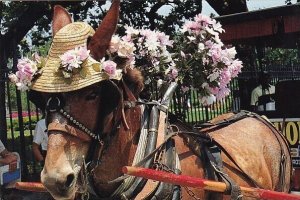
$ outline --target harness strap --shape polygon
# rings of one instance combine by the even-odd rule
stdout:
[[[288,147],[286,148],[289,154],[290,154],[290,148],[287,146],[289,146],[286,140],[283,135],[283,134],[278,133],[278,132],[274,126],[265,118],[259,115],[255,114],[253,115],[260,121],[269,127],[272,131],[278,142],[280,146],[281,154],[280,168],[279,187],[280,190],[283,191],[285,183],[285,174],[287,162],[286,157],[287,159],[287,155],[285,155],[285,153],[283,149],[283,145],[284,146]],[[292,165],[291,166],[292,168]]]
[[[286,156],[283,150],[283,145],[288,146],[288,145],[282,134],[277,134],[278,132],[274,126],[267,120],[259,115],[255,113],[243,110],[241,112],[234,115],[226,119],[213,123],[210,122],[201,124],[200,126],[196,126],[196,128],[200,128],[200,131],[202,128],[206,128],[213,127],[208,130],[209,131],[213,131],[217,129],[220,129],[233,123],[234,122],[241,120],[247,117],[251,117],[255,118],[264,124],[272,131],[280,146],[281,152],[280,174],[279,180],[280,184],[279,189],[282,190],[284,186],[285,182],[284,172],[286,169],[287,162],[286,161]],[[223,148],[221,144],[217,143],[218,142],[214,140],[214,141],[217,145],[227,156],[235,165],[245,176],[249,180],[257,187],[262,188],[258,183],[243,171],[237,163],[227,151]],[[287,148],[288,150],[289,152],[289,148]]]
[[[149,127],[148,131],[146,128],[147,135],[145,139],[148,142],[145,142],[146,147],[144,153],[143,152],[143,157],[147,155],[148,153],[152,152],[156,145],[157,140],[157,136],[158,116],[158,112],[156,107],[152,107],[151,112],[149,117],[147,113],[147,118],[145,118],[145,128]],[[141,194],[141,192],[143,189],[147,181],[146,179],[139,178],[135,178],[134,182],[131,184],[130,188],[129,188],[121,194],[121,198],[124,199],[131,199],[137,195],[137,194]],[[143,166],[146,168],[151,167],[149,166],[153,163],[153,159],[149,159]],[[140,159],[135,161],[132,163],[133,165],[138,162],[143,158],[141,157]],[[139,144],[141,140],[141,134]],[[137,199],[141,199],[143,198],[139,198]]]
[[[242,110],[242,111],[226,119],[224,119],[214,123],[208,122],[209,123],[204,123],[204,125],[197,126],[194,128],[198,128],[200,129],[199,131],[204,128],[207,128],[212,127],[208,130],[206,131],[211,132],[225,127],[235,122],[243,119],[247,117],[253,117],[258,116],[256,114],[251,112]],[[222,151],[222,152],[226,154],[227,156],[244,176],[246,178],[255,186],[259,188],[262,188],[262,186],[260,185],[252,178],[246,173],[244,171],[227,151],[224,147],[212,138],[212,140]]]
[[[242,195],[241,192],[241,188],[231,178],[224,172],[221,160],[218,160],[219,155],[216,157],[215,155],[217,154],[210,152],[215,150],[216,146],[213,146],[213,149],[211,149],[205,145],[204,146],[204,150],[205,154],[207,157],[211,166],[214,170],[217,176],[221,178],[224,182],[226,185],[226,189],[225,194],[230,194],[231,198],[229,199],[233,200],[237,200],[241,199]],[[220,150],[219,153],[220,155]]]
[[[180,135],[180,134],[193,136],[197,137],[201,139],[205,142],[211,142],[211,138],[208,136],[204,134],[200,134],[193,132],[187,132],[189,131],[182,132],[179,131],[175,132],[168,134],[164,140],[161,145],[160,145],[145,157],[139,162],[136,164],[132,166],[136,167],[140,167],[141,166],[150,159],[158,152],[159,152],[166,143],[168,141],[175,136]],[[124,175],[119,177],[113,180],[106,182],[109,184],[116,183],[122,181],[130,176],[131,175]]]
[[[91,137],[84,132],[74,127],[67,124],[63,124],[54,122],[50,122],[48,126],[48,131],[60,131],[69,134],[78,138],[84,141],[85,142],[89,142],[93,139]]]
[[[243,109],[241,112],[237,113],[230,117],[225,119],[220,120],[214,123],[211,122],[211,121],[203,123],[194,127],[195,128],[199,129],[212,127],[216,126],[216,128],[220,128],[231,124],[237,121],[241,120],[245,118],[253,115],[253,113],[247,111],[243,111]]]

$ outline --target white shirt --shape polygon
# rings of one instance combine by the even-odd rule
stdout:
[[[4,151],[6,149],[4,145],[0,139],[0,153]]]
[[[42,149],[43,150],[47,150],[48,138],[48,136],[46,131],[47,127],[46,129],[46,124],[45,119],[42,119],[38,121],[35,128],[33,142],[39,145],[41,145]]]
[[[251,94],[251,102],[250,104],[254,106],[255,105],[257,105],[258,99],[260,96],[270,94],[274,94],[275,92],[275,86],[271,85],[270,86],[269,88],[263,91],[262,86],[260,85],[254,89]]]

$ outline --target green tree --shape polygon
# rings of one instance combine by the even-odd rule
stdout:
[[[266,51],[264,60],[265,62],[276,63],[280,62],[281,64],[286,65],[290,65],[288,64],[299,62],[299,56],[298,58],[299,52],[298,54],[299,50],[297,49],[292,49],[274,48],[267,48]]]

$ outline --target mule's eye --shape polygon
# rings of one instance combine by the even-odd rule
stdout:
[[[92,92],[86,96],[86,100],[95,100],[97,98],[98,94],[98,92],[94,91]]]

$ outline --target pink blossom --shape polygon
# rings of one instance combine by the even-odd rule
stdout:
[[[140,34],[146,38],[156,37],[156,33],[155,32],[150,30],[151,29],[142,29],[141,31],[140,29]]]
[[[132,38],[131,35],[126,35],[121,38],[123,41],[129,42],[132,42]]]
[[[18,64],[17,65],[18,71],[17,75],[19,79],[29,79],[31,80],[33,75],[37,70],[37,68],[36,63],[32,61],[27,58],[23,58],[18,60]]]
[[[221,100],[230,94],[230,89],[226,87],[222,87],[224,88],[220,88],[219,92],[216,94],[216,98],[217,100]]]
[[[8,74],[10,75],[8,76],[11,82],[16,83],[18,82],[18,76],[17,78],[16,74],[10,73],[12,74]]]
[[[74,67],[75,68],[80,68],[80,64],[82,63],[78,58],[77,60],[77,56],[74,50],[70,50],[66,52],[61,56],[60,55],[62,67],[69,71],[72,71]]]
[[[171,76],[173,79],[177,78],[178,74],[178,70],[175,68],[174,67],[171,71]]]
[[[221,71],[220,76],[220,87],[226,87],[226,86],[231,80],[231,74],[228,68],[225,68]]]
[[[172,47],[173,45],[173,41],[169,39],[169,36],[164,33],[160,32],[158,32],[157,35],[157,37],[159,41],[161,46],[168,46]]]
[[[214,44],[213,45],[210,50],[209,49],[208,55],[211,56],[214,63],[217,63],[221,60],[222,56],[222,50],[220,45]]]
[[[42,62],[41,61],[41,57],[37,54],[39,53],[37,53],[36,52],[32,54],[32,56],[33,60],[37,62],[38,63]]]
[[[114,62],[110,60],[106,60],[108,61],[104,61],[102,64],[103,70],[111,77],[115,75],[116,74],[116,70],[117,64]]]
[[[205,44],[207,48],[212,48],[213,44],[214,44],[211,40],[207,40],[204,44]]]
[[[238,73],[242,72],[241,71],[242,65],[242,61],[238,60],[234,60],[230,66],[229,65],[229,69],[231,73],[232,78],[237,77]]]
[[[122,41],[119,43],[119,47],[117,52],[118,56],[125,58],[129,58],[132,54],[133,56],[133,53],[135,50],[134,44],[132,42]]]
[[[222,26],[218,21],[217,23],[214,19],[213,21],[213,24],[212,25],[214,30],[220,33],[225,32],[225,31],[222,27]]]
[[[199,14],[195,16],[194,19],[197,23],[201,23],[204,25],[202,26],[207,26],[208,24],[212,24],[213,22],[211,18],[207,16],[202,14]]]
[[[219,90],[219,87],[208,87],[208,89],[210,92],[211,93],[215,95],[218,94]]]
[[[136,29],[132,27],[126,25],[125,27],[126,31],[126,34],[129,35],[138,35],[139,34],[139,30]]]
[[[187,32],[192,33],[198,35],[200,32],[201,25],[199,23],[192,21],[187,21],[183,26],[182,32]]]
[[[83,67],[81,65],[89,56],[90,51],[85,47],[84,47],[80,46],[82,47],[77,47],[74,49],[69,50],[62,55],[60,56],[61,62],[62,67],[69,72],[72,72],[74,68],[79,68]]]
[[[181,57],[186,58],[186,56],[184,52],[182,51],[180,51],[180,53]]]
[[[190,88],[186,86],[182,86],[181,89],[183,93],[187,93],[185,92],[189,91]]]
[[[79,57],[80,61],[83,61],[89,57],[90,50],[86,50],[88,49],[85,47],[79,47],[78,51],[76,52]]]
[[[111,53],[114,53],[118,51],[120,43],[120,39],[119,36],[115,36],[117,35],[113,36],[110,43],[109,50]]]
[[[31,87],[31,82],[35,73],[36,73],[37,69],[37,61],[40,60],[40,57],[36,54],[32,56],[35,57],[35,61],[31,60],[27,58],[26,57],[18,60],[18,64],[17,65],[18,71],[14,74],[10,74],[9,77],[10,81],[14,83],[17,87],[17,89],[22,91],[29,90],[30,85]]]
[[[200,102],[205,106],[211,105],[212,104],[216,101],[216,97],[213,95],[207,95],[209,96],[204,96],[200,97]]]

